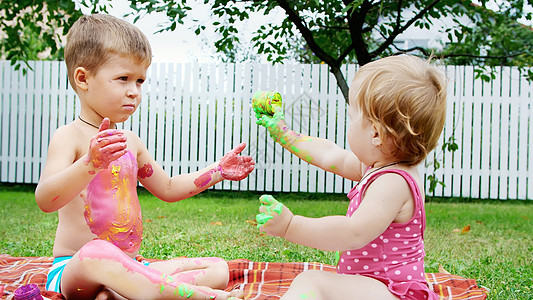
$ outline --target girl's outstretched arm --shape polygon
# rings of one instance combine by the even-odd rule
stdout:
[[[348,179],[355,181],[360,180],[362,173],[361,162],[353,153],[342,148],[330,140],[305,135],[289,129],[285,121],[283,112],[281,107],[273,105],[274,115],[256,113],[257,121],[256,123],[266,128],[269,132],[272,138],[283,147],[301,159],[326,171],[331,172]]]

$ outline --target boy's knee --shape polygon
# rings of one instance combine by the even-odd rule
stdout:
[[[216,282],[214,282],[214,287],[212,288],[224,289],[226,288],[229,281],[229,269],[228,264],[225,260],[217,258],[217,260],[213,262],[209,268],[211,273],[212,275],[213,273],[213,278],[216,278]]]
[[[122,250],[110,243],[106,241],[98,239],[96,239],[89,242],[82,246],[78,252],[78,259],[89,258],[108,258],[114,256],[118,254],[123,254]]]

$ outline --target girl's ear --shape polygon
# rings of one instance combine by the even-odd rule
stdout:
[[[375,126],[376,125],[372,125],[373,132],[372,135],[372,145],[376,147],[381,147],[382,145],[382,140],[379,132]]]
[[[88,84],[87,82],[88,72],[85,68],[81,67],[79,67],[74,70],[73,81],[74,79],[74,85],[80,90],[84,91],[88,90]]]

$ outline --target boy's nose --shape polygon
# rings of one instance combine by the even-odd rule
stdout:
[[[139,89],[134,85],[129,87],[127,91],[127,96],[131,98],[134,98],[140,95],[140,89]]]

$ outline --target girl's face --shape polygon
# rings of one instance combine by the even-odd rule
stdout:
[[[375,152],[378,148],[373,145],[373,140],[378,139],[377,131],[371,122],[364,117],[359,109],[356,100],[358,96],[357,92],[359,88],[358,80],[356,79],[352,84],[349,95],[350,99],[348,114],[351,120],[347,132],[348,136],[347,137],[349,145],[351,150],[359,159],[362,162],[366,165],[372,165]]]
[[[87,75],[87,89],[85,97],[86,103],[97,114],[102,117],[108,117],[112,123],[120,123],[125,121],[135,112],[141,101],[141,87],[146,78],[147,66],[138,63],[130,57],[121,55],[113,55],[96,73]]]

